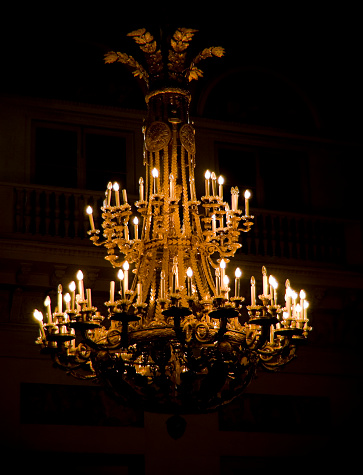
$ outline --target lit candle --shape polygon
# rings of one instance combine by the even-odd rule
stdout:
[[[240,281],[242,274],[242,272],[240,268],[238,266],[235,271],[235,297],[238,298],[240,297]]]
[[[209,170],[206,170],[205,175],[205,195],[208,197],[210,194],[210,180],[211,174]]]
[[[113,185],[113,189],[115,192],[115,194],[116,206],[120,206],[120,202],[119,189],[119,185],[116,181]]]
[[[44,301],[44,305],[47,309],[47,311],[48,323],[51,324],[52,322],[51,304],[51,300],[49,296],[47,296]]]
[[[223,199],[223,186],[224,180],[223,176],[219,176],[218,180],[219,188],[219,197],[222,201]]]
[[[110,303],[114,303],[115,286],[115,281],[111,281],[110,284]]]
[[[126,204],[127,202],[127,190],[125,189],[122,190],[123,203]]]
[[[235,212],[238,210],[238,201],[239,191],[238,187],[232,187],[231,190],[231,203],[232,211]]]
[[[190,185],[190,191],[191,201],[197,201],[196,197],[195,186],[195,181],[194,177],[190,177],[189,181]]]
[[[159,175],[159,173],[157,169],[155,167],[152,171],[153,183],[153,194],[157,194],[158,192],[157,179]]]
[[[212,196],[216,196],[217,195],[216,184],[216,176],[215,172],[213,172],[211,173],[212,185]]]
[[[142,303],[142,285],[143,284],[139,283],[137,285],[137,305],[141,305]]]
[[[220,289],[220,284],[221,280],[220,273],[220,269],[218,266],[215,270],[215,274],[216,288],[216,296],[218,296],[219,295],[221,290]]]
[[[213,234],[216,234],[216,216],[213,214],[211,218],[212,222],[212,230]]]
[[[296,319],[300,320],[298,319],[300,319],[300,315],[302,308],[300,304],[298,304],[294,307],[296,308],[295,313]]]
[[[122,269],[119,269],[118,274],[117,273],[118,278],[120,281],[120,294],[122,297],[122,281],[124,278],[124,273]]]
[[[221,282],[223,286],[224,284],[224,280],[226,265],[226,261],[225,263],[224,259],[221,259],[220,263],[221,275],[220,273],[221,277]]]
[[[89,216],[89,220],[92,232],[93,231],[95,231],[95,229],[93,215],[93,210],[91,206],[88,206],[86,210],[86,211]]]
[[[290,282],[287,278],[285,285],[286,289],[285,296],[286,306],[287,312],[286,312],[288,317],[292,316],[291,315],[291,291]]]
[[[169,176],[170,194],[170,199],[175,199],[175,185],[174,178],[173,174],[170,174]]]
[[[223,280],[223,290],[226,291],[226,297],[228,300],[229,296],[229,279],[228,275],[224,275]]]
[[[160,273],[160,297],[161,299],[165,299],[165,272],[162,270]]]
[[[269,278],[270,289],[271,303],[272,305],[276,305],[277,303],[277,288],[278,284],[274,276],[270,275]]]
[[[191,267],[188,267],[187,272],[187,295],[190,296],[192,295],[192,281],[193,271]]]
[[[66,304],[66,311],[70,311],[71,309],[71,295],[68,293],[67,292],[64,296],[64,300]]]
[[[135,216],[133,220],[134,228],[134,239],[136,240],[140,239],[138,237],[138,225],[139,221],[137,216]]]
[[[60,283],[58,286],[58,313],[62,313],[62,286]]]
[[[129,265],[128,261],[125,261],[123,265],[124,275],[124,297],[126,300],[126,291],[128,291],[128,277]]]
[[[144,201],[144,181],[142,177],[140,177],[139,182],[139,199],[140,201]]]
[[[309,306],[309,302],[305,300],[304,299],[303,315],[304,320],[307,322],[308,318],[307,320],[307,309]]]
[[[250,281],[251,285],[251,306],[255,306],[256,304],[256,291],[255,280],[254,276],[252,276]]]
[[[71,310],[75,310],[75,293],[76,285],[74,281],[72,281],[69,285],[69,289],[71,293]]]
[[[87,303],[87,307],[90,308],[92,307],[91,294],[91,289],[86,289]]]
[[[43,314],[39,310],[35,309],[33,313],[34,318],[39,322],[41,335],[43,340],[47,339],[46,338],[43,326]]]
[[[293,302],[292,305],[292,314],[294,318],[296,315],[296,304],[297,294],[292,288],[291,291],[291,297]]]
[[[107,198],[107,206],[110,206],[111,200],[111,194],[112,186],[112,182],[109,182],[107,186],[106,194]]]
[[[268,284],[267,271],[265,266],[262,267],[263,283],[263,295],[266,296],[268,295]]]
[[[302,288],[300,291],[299,297],[300,295],[300,305],[304,313],[304,302],[306,298],[306,294],[304,290]]]
[[[79,270],[76,277],[77,277],[78,281],[79,293],[81,302],[82,301],[84,301],[84,294],[83,277],[83,272],[80,270]]]
[[[251,196],[251,192],[248,190],[246,190],[244,194],[245,202],[245,216],[249,216],[249,200]]]

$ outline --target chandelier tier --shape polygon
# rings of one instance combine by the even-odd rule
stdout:
[[[259,366],[273,371],[294,359],[298,343],[305,339],[311,329],[308,324],[306,295],[302,289],[298,298],[287,279],[284,305],[277,304],[277,281],[262,268],[262,291],[259,296],[260,279],[251,278],[251,294],[246,300],[241,294],[242,270],[235,268],[234,282],[228,279],[230,260],[241,246],[238,241],[241,232],[248,232],[253,224],[249,209],[250,191],[246,190],[241,208],[238,187],[232,188],[230,200],[225,200],[224,180],[207,170],[205,174],[205,194],[197,200],[195,181],[195,130],[189,118],[190,94],[184,83],[203,75],[196,65],[201,59],[223,55],[223,49],[218,47],[204,49],[186,68],[186,50],[196,30],[179,28],[171,39],[167,68],[162,63],[163,57],[152,35],[143,29],[130,33],[145,54],[149,72],[130,56],[110,51],[105,57],[106,63],[121,62],[133,68],[134,75],[143,79],[149,88],[146,98],[148,113],[143,127],[145,178],[139,179],[139,199],[134,204],[138,214],[133,218],[133,208],[128,202],[127,192],[116,183],[108,183],[102,208],[102,231],[95,228],[92,208],[88,207],[90,226],[89,236],[96,246],[105,246],[106,258],[117,271],[117,279],[111,280],[105,315],[92,305],[91,289],[84,289],[83,272],[77,274],[78,285],[72,282],[66,295],[59,284],[57,306],[52,313],[50,298],[46,298],[47,320],[37,309],[33,315],[40,321],[40,335],[37,341],[45,353],[50,353],[56,364],[75,377],[83,379],[97,379],[125,403],[142,404],[146,409],[154,411],[186,413],[212,410],[238,396],[250,382]],[[243,316],[245,300],[248,317]]]

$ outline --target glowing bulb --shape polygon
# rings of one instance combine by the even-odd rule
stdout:
[[[43,321],[43,316],[42,312],[38,311],[40,310],[35,309],[33,313],[34,318],[39,322],[42,323]]]
[[[275,289],[277,289],[278,285],[278,283],[276,279],[275,280],[274,276],[270,275],[269,278],[269,284]]]
[[[83,273],[80,269],[77,274],[77,276],[76,276],[79,281],[82,280],[83,280]]]
[[[251,192],[248,190],[247,189],[244,193],[244,197],[245,199],[249,199],[251,196]]]
[[[191,267],[188,267],[187,271],[187,275],[190,279],[193,275],[193,271]]]
[[[123,280],[124,276],[124,273],[122,269],[119,270],[117,275],[119,280]]]
[[[211,172],[208,170],[206,170],[205,175],[205,179],[208,180],[211,178]]]
[[[238,266],[235,271],[235,276],[236,278],[240,278],[242,276],[242,272],[240,268]]]
[[[223,258],[220,263],[220,267],[223,269],[227,268],[226,267],[226,263]]]
[[[69,290],[72,292],[74,292],[76,288],[76,285],[74,281],[72,281],[69,285]]]
[[[218,180],[218,184],[221,185],[223,185],[224,184],[224,180],[223,176],[219,176]]]
[[[125,261],[123,265],[123,269],[126,271],[127,270],[129,270],[129,265],[128,261]]]
[[[136,225],[138,225],[139,221],[137,216],[135,216],[133,220],[133,224]]]
[[[113,190],[117,192],[118,190],[119,192],[119,185],[116,181],[113,185]]]
[[[304,300],[306,298],[306,294],[304,290],[302,289],[300,292],[300,299]]]
[[[159,174],[158,170],[155,168],[152,170],[152,175],[154,178],[158,178]]]
[[[90,215],[93,213],[93,210],[91,206],[88,206],[86,210],[86,212],[89,216]]]

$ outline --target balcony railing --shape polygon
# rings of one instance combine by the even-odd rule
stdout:
[[[242,235],[241,254],[287,259],[344,264],[349,260],[349,248],[352,244],[352,225],[356,231],[360,224],[354,221],[329,219],[329,218],[289,213],[283,213],[254,209],[255,223],[250,232]],[[12,234],[49,238],[54,237],[66,239],[88,239],[89,220],[85,213],[85,209],[89,204],[95,208],[94,218],[96,227],[101,229],[101,217],[98,211],[102,205],[104,197],[103,192],[84,191],[70,189],[50,188],[34,185],[18,185],[0,184],[0,193],[3,221],[1,233],[8,236]],[[130,196],[131,203],[134,197]]]

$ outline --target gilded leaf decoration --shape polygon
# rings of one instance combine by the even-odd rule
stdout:
[[[193,59],[189,65],[186,65],[187,54],[187,50],[194,35],[198,30],[187,28],[178,28],[174,33],[170,41],[170,47],[168,53],[168,62],[166,66],[168,71],[169,78],[177,82],[181,83],[185,81],[189,82],[197,79],[203,76],[203,72],[200,68],[196,66],[201,60],[212,57],[223,57],[225,50],[221,47],[215,47],[205,48]],[[133,75],[144,80],[148,87],[150,81],[163,78],[164,71],[164,67],[162,54],[153,35],[144,28],[130,32],[127,36],[132,37],[143,53],[144,53],[147,64],[147,70],[132,57],[124,53],[110,51],[105,56],[105,62],[108,63],[120,62],[133,68]]]

